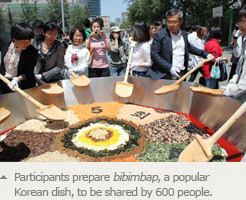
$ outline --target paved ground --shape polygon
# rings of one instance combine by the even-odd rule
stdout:
[[[230,50],[226,48],[224,48],[225,50],[223,52],[223,57],[227,57],[229,61],[230,61],[232,53],[232,50]],[[230,73],[231,67],[230,69],[231,62],[228,62],[227,65],[227,70],[228,78]],[[199,78],[202,76],[201,73],[198,73],[198,74],[194,82],[195,83],[199,83]],[[226,86],[228,82],[228,80],[221,82],[219,82],[219,86]],[[189,77],[188,78],[189,80]]]

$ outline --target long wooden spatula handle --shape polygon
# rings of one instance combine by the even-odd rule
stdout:
[[[38,107],[40,108],[44,108],[45,107],[44,105],[40,103],[29,95],[19,88],[20,87],[14,86],[14,89],[20,94],[26,98],[32,103]],[[6,83],[7,84],[13,85],[12,84],[6,77],[5,77],[1,74],[0,75],[0,79]]]
[[[214,143],[216,143],[220,137],[222,137],[231,126],[246,112],[246,100],[237,110],[223,125],[217,132],[216,130],[216,133],[209,139]]]

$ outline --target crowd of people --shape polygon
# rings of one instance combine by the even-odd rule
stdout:
[[[117,26],[110,27],[110,35],[108,39],[103,29],[104,26],[102,18],[96,18],[91,23],[88,19],[84,21],[84,27],[74,27],[69,34],[64,34],[54,18],[46,23],[44,23],[40,20],[36,20],[31,27],[24,23],[17,23],[12,26],[9,39],[0,39],[1,60],[0,73],[10,80],[12,84],[7,85],[0,80],[0,95],[13,91],[15,86],[25,89],[37,86],[44,82],[49,83],[71,78],[71,71],[78,75],[84,74],[90,78],[116,76],[124,76],[128,59],[128,49],[125,41],[122,37],[122,30]],[[212,66],[221,62],[228,62],[228,57],[222,57],[223,50],[221,46],[222,34],[220,27],[211,27],[209,31],[207,27],[200,25],[192,26],[192,31],[184,31],[180,29],[183,22],[183,11],[176,9],[172,9],[166,12],[166,18],[167,26],[163,28],[162,22],[156,22],[150,23],[148,27],[144,21],[135,22],[132,28],[132,37],[135,42],[132,58],[130,65],[130,74],[133,76],[138,76],[150,78],[155,80],[160,79],[177,79],[184,75],[190,68],[194,68],[204,58],[209,58],[214,57],[214,60],[206,63],[199,69],[192,74],[188,81],[193,82],[199,72],[202,74],[201,84],[213,89],[219,88],[218,80],[214,79],[210,76]],[[246,11],[242,10],[239,14],[237,26],[239,28],[233,32],[233,39],[231,45],[233,49],[232,61],[232,68],[228,84],[224,89],[224,96],[242,97],[246,89],[246,67],[244,62],[245,50],[246,20]]]

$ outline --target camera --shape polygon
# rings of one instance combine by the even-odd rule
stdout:
[[[95,34],[100,34],[100,32],[101,31],[97,30],[96,29]]]

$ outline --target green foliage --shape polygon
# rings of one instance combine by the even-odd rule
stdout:
[[[128,18],[132,25],[135,21],[144,21],[147,23],[149,23],[155,21],[159,21],[165,18],[165,12],[171,8],[172,6],[172,1],[152,0],[134,0],[136,1],[131,1],[131,2],[128,7]],[[128,3],[130,2],[129,0]]]
[[[4,21],[2,13],[2,10],[0,10],[0,30],[2,30],[4,29]],[[0,32],[1,35],[1,31]]]
[[[2,22],[3,18],[2,13],[2,9],[0,9],[0,22]]]
[[[117,25],[113,22],[111,22],[110,25],[110,27],[115,26]]]
[[[10,30],[11,25],[12,25],[10,20],[9,15],[12,15],[8,12],[9,13],[4,13],[4,12],[1,8],[0,10],[0,35],[8,35]]]
[[[121,29],[131,29],[132,28],[132,24],[131,23],[128,19],[124,21],[120,26]]]
[[[30,24],[37,18],[37,9],[38,11],[37,6],[37,1],[36,1],[33,3],[29,3],[29,0],[24,0],[22,4],[21,2],[21,6],[22,12],[21,17],[22,21],[27,23]]]
[[[59,25],[61,26],[62,24],[62,16],[61,1],[59,0],[53,0],[48,2],[48,7],[45,11],[46,15],[43,17],[45,17],[44,21],[48,21],[53,18],[56,18]],[[69,13],[68,5],[67,0],[64,0],[64,11],[65,25],[68,26],[67,21],[69,17],[68,13]]]
[[[74,28],[72,27],[78,26],[83,27],[83,23],[85,19],[89,18],[90,14],[89,16],[89,11],[87,7],[85,6],[80,5],[79,7],[79,5],[74,7],[73,8],[70,12],[70,14],[69,19],[70,17],[69,29]]]
[[[180,144],[176,143],[171,144],[163,143],[153,143],[149,142],[145,149],[140,154],[136,154],[135,157],[140,160],[146,162],[177,162],[180,154],[186,147],[188,145],[184,144]],[[226,160],[226,156],[225,152],[222,148],[218,146],[219,147],[213,147],[212,150],[213,158],[210,162],[225,162]]]
[[[184,11],[184,16],[188,17],[184,18],[185,22],[186,25],[191,24],[200,24],[205,25],[210,27],[214,25],[219,25],[218,22],[218,17],[217,19],[213,18],[212,13],[213,8],[221,6],[223,6],[223,15],[224,13],[223,19],[227,24],[226,20],[227,16],[226,15],[231,7],[231,6],[235,4],[239,0],[223,0],[213,1],[193,0],[189,0],[183,1],[185,0],[181,0],[177,1],[177,7]],[[236,10],[240,9],[242,7],[237,6],[235,7],[234,5],[233,9]]]

